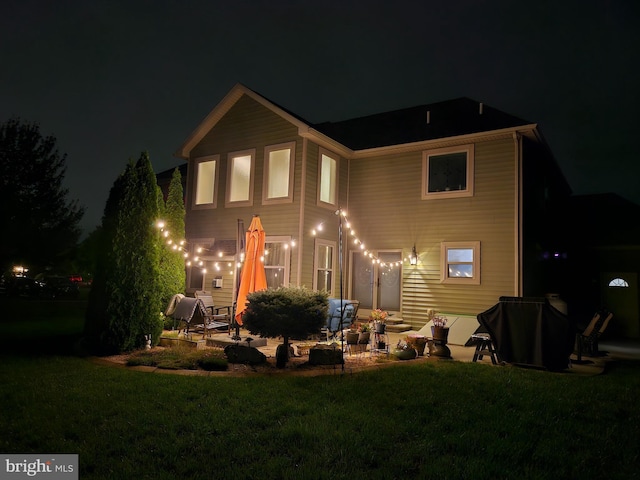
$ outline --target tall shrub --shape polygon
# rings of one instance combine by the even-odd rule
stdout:
[[[154,223],[157,217],[156,181],[148,155],[144,152],[135,164],[130,163],[123,174],[116,182],[108,200],[103,219],[103,232],[102,245],[105,250],[99,262],[101,268],[96,274],[98,290],[91,295],[87,315],[87,332],[100,350],[110,352],[127,351],[144,345],[146,335],[151,333],[153,342],[158,341],[162,328],[158,283],[159,245]]]
[[[160,250],[159,280],[160,284],[160,303],[165,308],[174,294],[185,292],[185,265],[181,249],[175,250],[164,242]],[[165,203],[160,193],[160,217],[164,222],[171,239],[175,242],[185,238],[185,214],[184,199],[182,184],[182,175],[177,167],[173,173]]]

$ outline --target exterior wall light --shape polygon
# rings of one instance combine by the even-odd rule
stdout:
[[[417,254],[415,244],[412,248],[412,251],[409,257],[410,265],[417,265],[418,261],[418,256]]]

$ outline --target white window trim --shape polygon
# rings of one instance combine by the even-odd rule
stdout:
[[[469,241],[467,242],[441,242],[441,252],[440,256],[441,260],[441,283],[450,284],[473,285],[480,285],[481,280],[480,261],[480,249],[481,241]],[[469,278],[463,277],[449,277],[449,272],[447,258],[447,253],[449,249],[473,249],[473,268],[474,276]]]
[[[241,151],[229,152],[227,156],[227,182],[225,196],[225,207],[237,207],[252,206],[253,204],[254,183],[255,177],[255,157],[256,149],[250,149]],[[236,201],[230,201],[231,187],[233,169],[232,167],[233,159],[237,157],[247,156],[247,155],[251,157],[249,188],[249,196],[248,200]]]
[[[199,157],[194,160],[193,191],[192,205],[191,206],[193,210],[217,208],[218,186],[218,182],[220,166],[220,155],[208,155],[210,156]],[[213,199],[211,203],[207,203],[197,204],[196,201],[198,190],[199,164],[214,161],[215,163],[215,171],[213,183]]]
[[[449,198],[470,197],[474,195],[474,144],[464,145],[444,148],[424,151],[422,158],[422,200]],[[466,190],[456,190],[440,192],[428,192],[429,168],[429,158],[432,156],[437,156],[454,153],[459,153],[464,151],[467,155],[466,183]]]
[[[270,243],[283,243],[288,253],[285,257],[285,263],[283,266],[284,270],[283,277],[283,286],[289,286],[290,279],[291,257],[291,249],[286,247],[286,246],[291,244],[292,236],[266,236],[265,239],[265,244]],[[272,268],[276,268],[265,265],[265,269]]]
[[[270,145],[265,147],[264,152],[263,193],[263,197],[262,201],[263,205],[293,203],[295,155],[296,142],[293,141],[276,145]],[[290,153],[289,163],[288,196],[280,197],[268,198],[268,188],[270,179],[269,174],[269,166],[270,152],[289,149]]]
[[[318,262],[319,254],[319,247],[332,247],[332,263],[330,270],[332,274],[331,289],[329,293],[332,297],[336,281],[340,281],[336,277],[336,257],[338,254],[337,247],[337,243],[334,241],[316,238],[314,248],[313,277],[313,289],[318,291],[318,284],[317,280],[319,268]],[[323,271],[328,269],[322,268]]]
[[[317,205],[326,208],[335,209],[339,202],[339,188],[340,166],[340,156],[324,148],[320,147],[318,153],[318,163],[317,196]],[[322,169],[322,156],[323,154],[335,160],[336,162],[335,193],[335,202],[333,203],[325,202],[321,200],[321,191]]]

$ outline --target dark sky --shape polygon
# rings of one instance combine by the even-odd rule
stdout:
[[[40,123],[41,133],[57,137],[60,151],[68,154],[66,182],[70,195],[88,208],[82,225],[87,231],[99,224],[108,191],[128,161],[147,149],[157,172],[180,164],[172,154],[237,81],[312,122],[341,119],[466,96],[539,124],[573,190],[576,194],[614,192],[640,204],[640,159],[634,143],[640,110],[640,3],[632,0],[474,1],[335,0],[259,1],[94,1],[4,0],[0,9],[0,122],[15,116]]]

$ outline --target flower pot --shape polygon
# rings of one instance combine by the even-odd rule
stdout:
[[[393,350],[393,355],[400,360],[406,360],[415,359],[417,356],[417,351],[413,348],[401,349],[397,348]]]
[[[375,332],[381,334],[385,333],[386,328],[386,324],[381,322],[376,322],[375,325]]]
[[[429,344],[429,355],[431,356],[443,358],[451,358],[451,354],[450,350],[447,345],[448,340],[449,328],[433,326],[431,327],[432,331],[433,339]]]
[[[359,333],[358,342],[356,343],[361,344],[368,344],[369,342],[370,336],[370,332],[361,332]]]
[[[386,348],[386,343],[382,341],[378,341],[380,342],[377,342],[377,347],[375,347],[379,350],[385,350]]]
[[[354,345],[358,344],[359,337],[359,333],[357,332],[347,332],[346,337],[346,341],[348,345]]]
[[[433,339],[434,342],[438,342],[442,344],[448,343],[449,328],[433,326],[431,327]]]
[[[427,337],[422,335],[414,334],[407,337],[409,342],[413,348],[415,348],[419,356],[423,356],[424,354],[425,347],[427,343]]]

